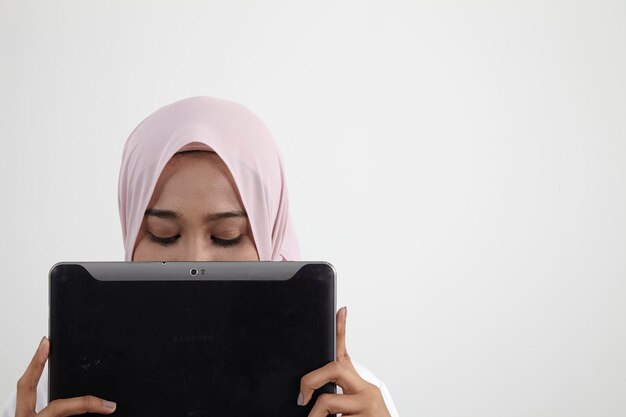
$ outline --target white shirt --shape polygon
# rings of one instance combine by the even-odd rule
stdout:
[[[354,366],[361,377],[367,381],[379,387],[385,402],[385,404],[392,417],[400,417],[391,396],[385,384],[379,379],[369,370],[355,361],[353,361]],[[37,387],[37,398],[35,412],[38,413],[48,404],[48,390],[47,367],[47,361]],[[16,405],[16,390],[14,390],[6,400],[4,409],[1,417],[15,417]],[[338,392],[341,392],[340,388],[338,386]]]

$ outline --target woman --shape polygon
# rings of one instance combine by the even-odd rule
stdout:
[[[118,198],[126,261],[176,261],[299,260],[299,248],[289,214],[288,200],[282,157],[267,127],[250,111],[237,103],[210,97],[194,97],[179,101],[158,110],[143,121],[128,138],[124,149],[120,173]],[[347,311],[345,307],[337,312],[337,360],[302,377],[297,404],[308,405],[315,389],[331,381],[336,382],[343,393],[319,395],[310,416],[325,416],[330,413],[378,417],[398,416],[397,412],[387,389],[371,372],[351,360],[345,346],[345,324]],[[50,344],[45,336],[4,410],[3,417],[64,416],[90,413],[109,414],[115,411],[114,399],[103,399],[92,396],[56,400],[47,405],[47,379],[41,377],[46,365]]]

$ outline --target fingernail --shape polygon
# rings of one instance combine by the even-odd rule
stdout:
[[[41,346],[46,338],[47,337],[43,336],[40,342],[39,346]]]
[[[300,392],[297,399],[297,404],[300,406],[304,405],[303,404],[303,394]]]
[[[116,406],[116,403],[114,402],[109,401],[105,400],[102,400],[102,403],[104,407],[112,410],[115,410]]]

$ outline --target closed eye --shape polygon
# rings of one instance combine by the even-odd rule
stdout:
[[[165,247],[173,245],[178,239],[181,235],[180,234],[170,237],[160,237],[155,235],[151,233],[148,233],[148,236],[151,241]],[[224,247],[228,247],[233,246],[241,242],[243,235],[241,235],[233,239],[223,239],[213,236],[211,238],[217,246]]]
[[[239,236],[233,239],[222,239],[212,236],[211,238],[215,243],[218,246],[224,247],[228,247],[233,246],[241,242],[243,235],[239,235]]]
[[[148,233],[148,238],[149,236],[150,241],[157,243],[163,246],[169,246],[175,243],[176,241],[180,236],[179,234],[175,236],[171,237],[159,237],[151,233]]]

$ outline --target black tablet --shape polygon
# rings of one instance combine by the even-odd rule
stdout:
[[[336,272],[327,262],[302,262],[246,261],[242,262],[66,262],[54,264],[49,273],[49,400],[86,395],[93,395],[117,402],[116,417],[307,416],[314,401],[303,407],[297,405],[300,377],[335,359]],[[328,384],[315,393],[336,392],[335,384]]]

